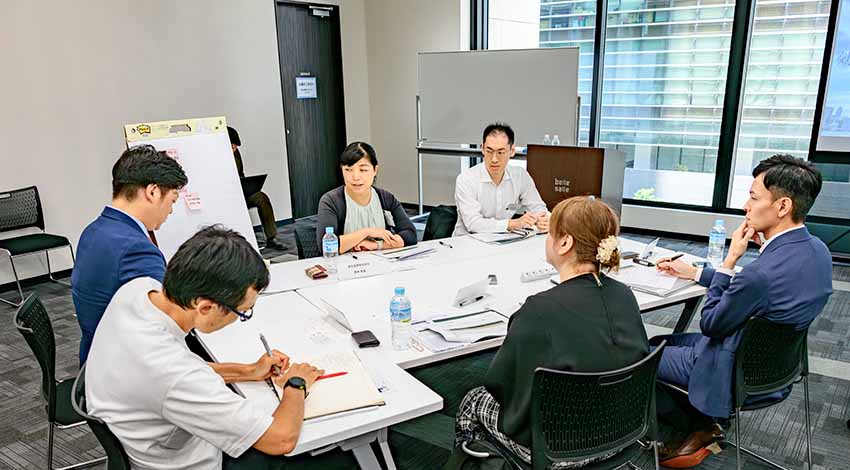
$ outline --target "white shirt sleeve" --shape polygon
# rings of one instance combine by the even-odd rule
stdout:
[[[272,424],[273,417],[259,409],[254,404],[229,390],[221,377],[208,367],[200,367],[185,374],[175,382],[166,394],[162,406],[162,416],[171,423],[191,434],[205,440],[232,457],[236,458],[253,446]]]
[[[469,233],[491,233],[506,232],[509,221],[508,219],[502,220],[494,218],[486,218],[482,215],[480,199],[480,183],[473,178],[467,178],[465,174],[461,173],[456,180],[455,200],[458,212],[463,223]]]
[[[526,170],[521,170],[521,179],[519,199],[519,203],[525,207],[527,212],[534,213],[544,213],[549,214],[545,203],[542,199],[531,176]]]
[[[719,273],[724,274],[731,277],[734,277],[736,273],[734,269],[730,269],[722,267],[716,269],[716,273]]]

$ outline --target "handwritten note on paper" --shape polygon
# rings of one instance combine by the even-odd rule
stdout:
[[[188,209],[192,211],[200,211],[202,208],[202,204],[200,196],[197,192],[189,192],[185,194],[185,199]]]

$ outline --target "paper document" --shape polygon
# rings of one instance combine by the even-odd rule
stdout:
[[[323,355],[299,357],[296,362],[307,362],[325,371],[325,375],[340,372],[348,372],[344,375],[316,381],[309,391],[309,395],[305,401],[304,420],[368,407],[384,405],[385,403],[372,378],[353,351],[340,351]],[[277,387],[282,397],[283,390]]]
[[[624,268],[615,273],[610,274],[612,277],[630,286],[634,285],[650,287],[661,289],[671,289],[676,284],[677,278],[659,271],[653,267],[645,267],[637,265]]]
[[[394,261],[402,261],[419,257],[436,251],[434,248],[418,246],[411,246],[393,250],[372,252],[373,255],[386,260]]]
[[[624,283],[636,291],[643,292],[662,297],[665,297],[696,283],[693,280],[681,279],[668,275],[658,271],[653,267],[632,266],[610,274],[614,278]]]
[[[496,244],[503,243],[520,240],[524,238],[524,237],[514,233],[475,233],[469,235],[470,237],[485,243],[492,244]]]
[[[427,323],[427,329],[438,333],[447,341],[451,342],[470,343],[493,337],[506,336],[508,323],[506,317],[492,310],[471,313],[452,318],[435,319]]]
[[[413,336],[420,344],[433,353],[438,353],[460,348],[465,346],[469,343],[459,342],[451,342],[447,341],[438,333],[426,328],[418,331],[414,329]]]

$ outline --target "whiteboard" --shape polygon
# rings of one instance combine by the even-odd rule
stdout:
[[[128,147],[144,144],[151,144],[158,150],[167,152],[180,163],[188,178],[188,184],[181,191],[170,216],[155,234],[158,245],[167,261],[173,256],[181,244],[202,228],[214,224],[220,224],[236,231],[248,240],[255,249],[259,250],[242,190],[228,136],[225,117],[210,118],[135,124],[124,126]]]
[[[560,145],[575,145],[577,120],[579,48],[542,48],[536,49],[471,51],[419,53],[420,138],[429,142],[461,144],[477,144],[482,142],[482,131],[490,122],[499,121],[509,124],[516,132],[516,146],[524,146],[529,143],[542,143],[544,134],[559,135]]]

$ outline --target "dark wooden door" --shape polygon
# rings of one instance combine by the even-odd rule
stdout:
[[[316,214],[319,199],[327,191],[341,184],[341,175],[337,164],[339,156],[346,144],[339,8],[334,6],[277,1],[276,15],[290,187],[294,219]],[[299,94],[297,82],[301,85]]]

